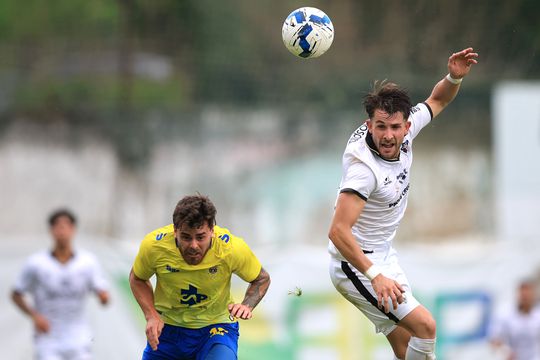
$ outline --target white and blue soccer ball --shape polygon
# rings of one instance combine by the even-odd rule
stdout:
[[[318,57],[325,53],[330,47],[334,38],[334,27],[329,17],[322,11],[316,8],[310,7],[302,7],[292,12],[285,20],[282,29],[282,35],[283,41],[287,49],[293,54],[302,58],[313,58]]]

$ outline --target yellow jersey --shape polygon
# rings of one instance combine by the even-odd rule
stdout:
[[[161,315],[163,321],[167,324],[195,329],[218,323],[229,323],[237,321],[229,318],[228,304],[233,303],[230,288],[231,277],[234,273],[247,282],[253,281],[259,274],[261,270],[261,264],[244,240],[231,234],[228,229],[214,226],[214,232],[209,249],[200,264],[190,265],[185,262],[176,244],[173,225],[169,224],[146,235],[141,244],[133,265],[133,272],[139,279],[148,280],[156,274],[156,287],[154,291],[154,306]]]

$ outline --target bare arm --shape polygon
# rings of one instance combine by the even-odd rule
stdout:
[[[13,301],[21,311],[30,317],[34,323],[35,328],[37,332],[42,333],[47,333],[50,329],[50,325],[48,319],[39,313],[29,305],[25,299],[23,294],[15,290],[12,293],[12,299]]]
[[[437,83],[433,89],[431,94],[426,101],[432,109],[433,117],[437,116],[456,96],[460,88],[460,84],[454,84],[445,77]],[[448,60],[448,70],[451,77],[455,79],[461,79],[468,74],[473,64],[477,64],[478,53],[473,52],[473,48],[467,48],[450,56]]]
[[[270,277],[268,273],[262,268],[257,278],[251,281],[246,291],[244,299],[241,304],[229,304],[229,311],[231,316],[243,319],[250,319],[252,316],[252,311],[262,299],[265,295],[269,287],[270,283]]]
[[[163,328],[164,324],[159,314],[154,306],[154,298],[152,284],[147,280],[143,280],[139,278],[134,274],[133,269],[130,270],[129,281],[132,292],[135,298],[144,314],[147,323],[146,328],[146,335],[149,343],[153,350],[156,350],[159,343],[159,337]]]
[[[366,256],[358,245],[352,233],[352,228],[358,218],[363,211],[366,201],[355,194],[347,193],[341,193],[338,198],[334,215],[329,232],[329,237],[339,251],[355,268],[364,273],[373,265],[370,259]],[[380,274],[371,280],[374,289],[377,294],[379,307],[384,306],[386,312],[390,311],[390,304],[388,298],[391,299],[394,309],[397,309],[397,304],[403,302],[402,294],[403,290],[400,284]]]
[[[352,234],[351,230],[364,208],[366,201],[354,194],[348,193],[341,193],[338,198],[334,215],[330,228],[328,236],[342,255],[357,269],[364,273],[373,265],[358,245]]]

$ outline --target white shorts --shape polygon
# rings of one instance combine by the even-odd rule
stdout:
[[[91,343],[88,341],[83,341],[82,340],[74,337],[66,336],[62,339],[55,338],[47,335],[48,334],[41,334],[35,337],[35,356],[36,360],[92,360]]]
[[[359,271],[350,264],[348,262],[332,257],[329,268],[331,280],[335,287],[345,298],[359,309],[375,326],[377,333],[382,333],[386,336],[392,332],[397,326],[397,323],[407,315],[415,308],[421,304],[413,297],[408,281],[395,256],[389,256],[386,262],[382,262],[378,259],[374,258],[371,254],[367,256],[381,268],[383,275],[396,281],[404,288],[405,292],[406,302],[399,304],[397,310],[391,309],[389,313],[385,313],[383,309],[379,309],[377,305],[377,297],[373,289],[371,282]]]

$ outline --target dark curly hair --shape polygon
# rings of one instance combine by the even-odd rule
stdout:
[[[404,120],[408,119],[412,109],[412,105],[410,97],[406,90],[393,83],[384,80],[374,82],[372,91],[365,96],[363,104],[370,119],[374,117],[374,112],[378,109],[383,111],[390,115],[400,112],[404,115]]]
[[[173,222],[175,229],[179,229],[185,224],[191,228],[200,228],[205,222],[211,229],[216,224],[215,217],[217,212],[214,205],[207,196],[198,194],[196,195],[186,196],[179,201],[176,206],[173,215]]]

